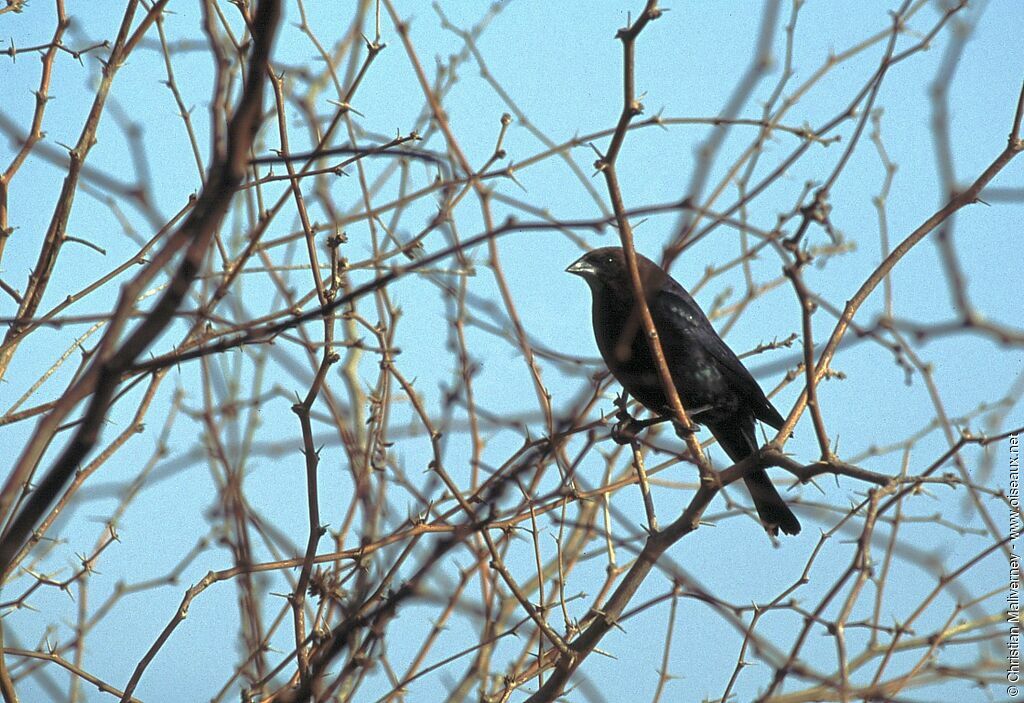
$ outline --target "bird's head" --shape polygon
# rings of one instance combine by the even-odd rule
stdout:
[[[568,267],[566,271],[583,278],[593,290],[609,290],[625,297],[631,297],[631,287],[629,271],[624,251],[619,247],[605,247],[589,251]],[[657,290],[667,275],[658,265],[638,253],[637,258],[638,268],[645,291]]]

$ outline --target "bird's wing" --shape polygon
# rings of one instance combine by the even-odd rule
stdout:
[[[699,343],[708,354],[714,359],[734,390],[744,398],[754,416],[760,420],[777,429],[784,425],[784,419],[767,398],[759,385],[739,359],[720,337],[701,309],[685,289],[669,276],[654,299],[653,305],[664,319],[670,320],[688,338]]]

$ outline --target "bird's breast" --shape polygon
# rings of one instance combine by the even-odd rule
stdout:
[[[619,310],[597,305],[595,300],[593,321],[596,340],[603,359],[611,372],[628,393],[653,412],[663,414],[671,411],[647,340],[636,311]],[[686,325],[677,325],[655,318],[655,322],[664,355],[675,387],[685,407],[689,409],[708,408],[697,420],[706,422],[734,414],[739,406],[739,399],[729,388],[728,381],[715,361],[704,349],[699,340]]]

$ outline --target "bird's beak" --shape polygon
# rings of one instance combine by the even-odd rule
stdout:
[[[586,278],[587,278],[596,274],[596,270],[592,264],[581,257],[581,258],[576,261],[565,269],[566,272]]]

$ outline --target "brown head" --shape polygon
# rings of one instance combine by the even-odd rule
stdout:
[[[629,272],[624,251],[619,247],[605,247],[589,251],[568,267],[566,271],[583,278],[595,294],[601,293],[615,296],[623,300],[632,300],[632,290]],[[637,253],[637,264],[644,290],[651,294],[657,291],[668,277],[667,273],[651,260]]]

